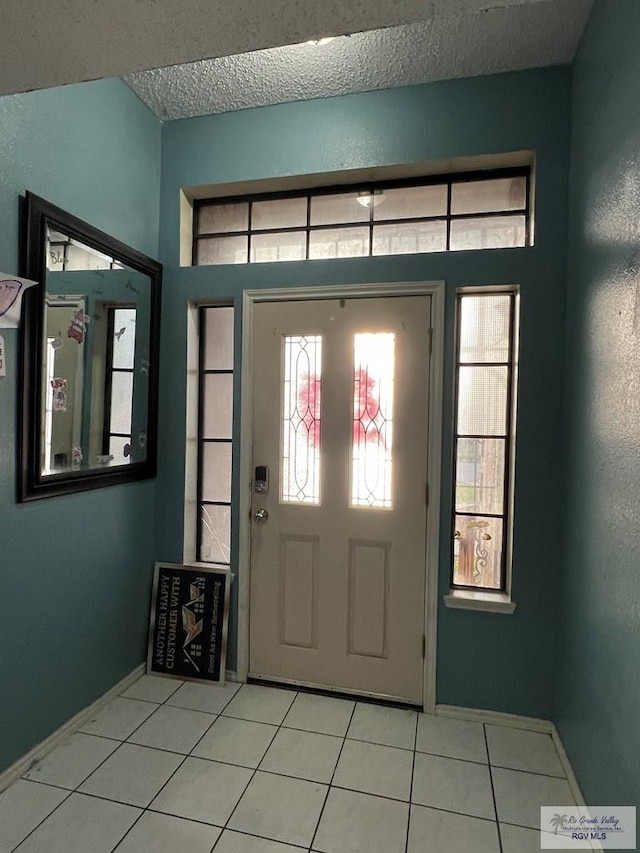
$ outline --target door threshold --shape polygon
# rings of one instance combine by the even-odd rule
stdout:
[[[352,690],[351,691],[307,682],[301,682],[291,679],[279,679],[275,677],[266,676],[249,673],[247,677],[247,684],[261,684],[299,692],[349,700],[356,700],[388,707],[423,711],[423,702],[410,700],[405,698],[373,693],[364,691]]]

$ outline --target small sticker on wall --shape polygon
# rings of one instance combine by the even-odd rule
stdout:
[[[51,386],[53,390],[52,399],[52,411],[67,412],[67,379],[56,377],[51,380]]]
[[[5,347],[4,338],[0,335],[0,377],[6,376],[6,364]]]
[[[80,344],[83,344],[87,326],[91,318],[81,310],[79,310],[73,315],[66,335]]]

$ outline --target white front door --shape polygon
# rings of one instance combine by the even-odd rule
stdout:
[[[254,308],[253,373],[253,466],[268,470],[268,491],[263,492],[254,475],[252,502],[249,675],[421,703],[423,695],[423,644],[425,593],[425,551],[428,420],[430,295],[256,303]]]

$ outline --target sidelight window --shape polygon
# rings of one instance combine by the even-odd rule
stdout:
[[[506,589],[511,555],[514,436],[517,369],[518,295],[516,290],[480,292],[470,289],[459,292],[457,301],[456,393],[454,449],[455,458],[452,587],[501,591]]]

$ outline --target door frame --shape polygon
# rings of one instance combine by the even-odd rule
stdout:
[[[429,375],[428,448],[427,452],[428,496],[426,527],[424,631],[425,645],[423,684],[423,705],[425,713],[435,712],[436,695],[437,608],[441,478],[445,309],[445,285],[443,281],[430,282],[395,282],[349,285],[310,286],[244,290],[242,312],[241,418],[238,583],[237,658],[236,674],[238,681],[245,682],[249,669],[249,645],[251,546],[251,497],[253,416],[252,409],[254,304],[261,302],[424,295],[430,295],[432,324]]]

